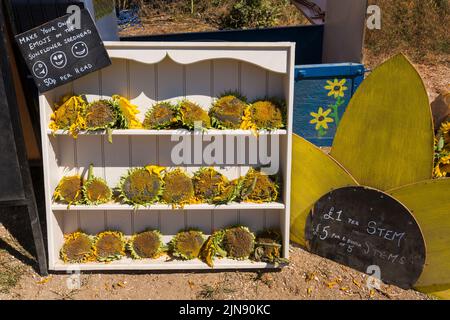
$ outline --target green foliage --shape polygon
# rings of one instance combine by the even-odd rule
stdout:
[[[233,6],[228,14],[223,17],[222,22],[222,27],[224,28],[239,29],[271,27],[276,25],[281,14],[280,5],[275,5],[273,1],[263,0],[238,0]]]

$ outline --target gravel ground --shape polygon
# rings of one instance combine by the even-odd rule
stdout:
[[[405,290],[392,286],[382,285],[380,290],[369,290],[366,284],[367,276],[361,273],[328,260],[311,254],[296,246],[291,247],[290,265],[277,272],[245,272],[155,273],[102,274],[98,273],[81,274],[79,278],[66,274],[55,274],[42,278],[34,271],[35,261],[22,244],[0,223],[0,300],[15,299],[100,299],[104,300],[119,299],[246,299],[263,300],[267,299],[364,300],[381,300],[392,299],[424,300],[430,298],[413,290]],[[24,226],[26,219],[9,216],[8,219],[14,219],[18,226]],[[80,284],[79,289],[68,286],[73,279]],[[32,240],[25,238],[20,240],[28,245]]]

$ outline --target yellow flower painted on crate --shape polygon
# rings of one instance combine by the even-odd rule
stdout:
[[[334,81],[327,80],[328,86],[327,84],[324,88],[329,91],[328,96],[332,96],[334,95],[335,100],[339,97],[343,98],[345,94],[344,92],[348,89],[345,85],[346,83],[346,79],[343,79],[339,81],[338,79],[334,79]]]
[[[322,107],[319,107],[318,111],[317,113],[313,112],[309,113],[313,118],[314,119],[310,120],[310,124],[316,124],[315,128],[316,130],[320,130],[321,128],[326,129],[328,129],[328,123],[331,123],[335,121],[331,118],[327,116],[333,111],[331,109],[327,109],[325,112]]]

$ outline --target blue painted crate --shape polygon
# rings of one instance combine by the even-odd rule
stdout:
[[[364,78],[364,66],[361,64],[350,63],[340,64],[302,65],[296,66],[295,73],[294,106],[293,129],[295,133],[303,137],[318,146],[331,146],[336,132],[337,126],[351,98]]]

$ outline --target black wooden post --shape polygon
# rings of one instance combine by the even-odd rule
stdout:
[[[0,206],[26,206],[30,220],[37,257],[40,274],[44,276],[48,274],[45,248],[31,176],[26,151],[25,144],[20,121],[15,89],[13,80],[8,47],[8,39],[5,18],[2,5],[0,8],[0,53],[0,69],[1,73],[0,80],[0,173]]]

